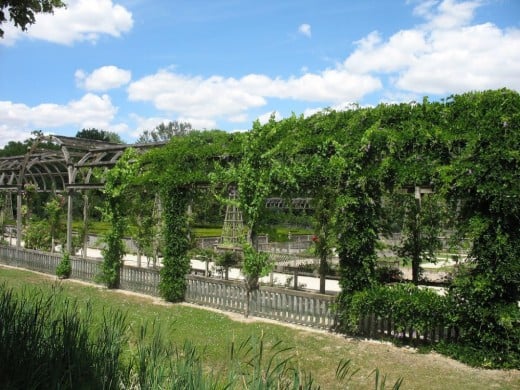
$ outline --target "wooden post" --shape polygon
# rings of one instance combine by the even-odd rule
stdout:
[[[66,249],[68,253],[72,253],[72,214],[73,208],[72,201],[73,203],[72,196],[72,190],[68,190],[67,202],[68,206],[67,211],[67,238]]]
[[[22,223],[22,191],[20,188],[17,193],[17,220],[16,243],[16,247],[19,248],[21,247],[21,243]]]
[[[88,212],[89,200],[88,195],[86,192],[83,196],[84,203],[83,208],[83,230],[84,228],[83,237],[83,254],[83,258],[87,257],[88,244],[87,246],[88,236],[88,231],[87,227],[88,223]]]

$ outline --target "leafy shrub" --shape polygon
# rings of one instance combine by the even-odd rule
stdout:
[[[228,278],[228,274],[229,268],[234,266],[238,264],[240,260],[241,257],[239,253],[235,251],[231,250],[225,250],[216,257],[216,264],[219,266],[224,268],[225,272],[225,277],[226,281]]]
[[[520,309],[517,302],[509,302],[504,299],[497,299],[500,295],[502,289],[485,275],[477,273],[473,269],[456,276],[449,291],[448,298],[454,314],[454,321],[461,330],[459,342],[450,346],[442,345],[442,351],[468,364],[493,368],[520,368]]]
[[[187,286],[185,277],[189,273],[190,267],[190,260],[188,256],[188,252],[190,248],[190,243],[188,237],[188,222],[186,212],[189,201],[189,190],[172,188],[164,190],[162,194],[164,213],[165,226],[164,230],[165,240],[163,266],[160,271],[161,279],[160,277],[159,289],[162,297],[166,300],[172,302],[178,302],[183,301]]]
[[[25,248],[30,249],[48,251],[51,247],[51,238],[49,226],[48,222],[44,220],[39,221],[31,221],[26,227],[24,233]]]
[[[242,272],[245,276],[247,290],[252,291],[258,289],[259,285],[258,283],[260,278],[269,274],[272,270],[274,266],[273,262],[271,261],[268,253],[258,251],[249,245],[244,245],[243,249],[244,257],[242,267]]]
[[[70,254],[66,251],[63,255],[61,260],[56,269],[56,275],[60,278],[69,278],[71,274],[72,270],[72,268],[70,260]]]
[[[392,319],[396,330],[401,331],[412,328],[421,333],[440,325],[449,325],[451,321],[446,299],[429,289],[421,289],[412,284],[400,284],[389,286],[376,286],[353,295],[349,306],[345,312],[339,314],[342,330],[354,334],[359,332],[358,325],[361,318],[365,315],[373,314],[378,317]]]

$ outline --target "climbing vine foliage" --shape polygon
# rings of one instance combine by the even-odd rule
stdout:
[[[105,246],[102,251],[103,259],[99,280],[104,283],[110,288],[118,288],[120,279],[120,269],[123,263],[123,258],[125,254],[125,248],[123,239],[127,226],[127,216],[129,212],[128,201],[129,194],[132,190],[132,185],[139,171],[138,154],[133,148],[127,149],[114,167],[106,173],[106,181],[104,189],[105,198],[102,213],[104,220],[109,222],[110,229],[104,237]]]
[[[190,260],[188,256],[188,251],[191,246],[191,233],[190,218],[188,214],[188,207],[199,192],[208,190],[210,183],[210,174],[215,171],[217,167],[225,166],[236,152],[236,137],[221,131],[213,131],[201,132],[193,131],[183,137],[173,137],[165,147],[153,150],[143,156],[143,165],[147,168],[143,180],[144,185],[148,184],[158,189],[163,207],[164,231],[163,267],[161,268],[160,293],[163,298],[172,302],[183,301],[187,286],[186,277],[190,269]]]
[[[464,94],[433,103],[425,98],[422,103],[387,105],[341,111],[325,111],[307,118],[292,116],[279,122],[273,118],[264,125],[256,121],[248,134],[229,134],[221,131],[193,132],[172,138],[167,145],[147,153],[136,166],[134,152],[129,151],[107,175],[104,217],[111,222],[112,229],[107,236],[103,274],[108,286],[116,286],[124,248],[121,239],[125,230],[127,206],[125,195],[130,191],[141,168],[140,185],[158,190],[163,207],[165,248],[160,288],[162,296],[169,301],[182,301],[186,290],[185,276],[189,272],[190,226],[188,208],[201,193],[210,196],[212,191],[226,193],[230,185],[238,191],[236,203],[241,209],[250,232],[249,242],[253,245],[265,211],[267,197],[295,198],[304,197],[312,198],[315,234],[319,241],[320,273],[326,273],[328,257],[334,247],[338,255],[341,292],[337,305],[339,318],[348,318],[347,311],[354,295],[369,288],[377,292],[375,272],[381,236],[386,232],[388,216],[383,200],[411,188],[428,188],[442,207],[447,209],[452,222],[447,228],[444,214],[434,212],[438,206],[413,201],[394,208],[404,222],[392,221],[405,233],[398,256],[411,259],[415,267],[434,253],[434,239],[443,227],[454,238],[463,237],[470,242],[471,252],[464,270],[456,275],[448,294],[451,304],[453,325],[461,328],[464,341],[476,348],[505,351],[510,361],[520,362],[520,315],[517,303],[520,299],[520,205],[520,95],[515,91],[499,90]],[[262,274],[264,257],[256,252],[247,252],[246,270]],[[497,356],[493,364],[501,364]]]

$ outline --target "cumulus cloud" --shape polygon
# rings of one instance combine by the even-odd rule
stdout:
[[[418,5],[414,9],[414,14],[423,17],[427,22],[426,27],[430,29],[448,29],[466,25],[473,19],[476,9],[483,4],[483,1],[477,1],[479,0],[458,2],[454,0],[444,0],[441,2],[437,1],[427,1]]]
[[[132,14],[125,8],[118,4],[114,4],[112,0],[67,0],[67,8],[56,9],[53,14],[38,14],[34,25],[29,26],[27,32],[22,32],[9,23],[5,24],[5,37],[0,43],[7,45],[13,45],[19,38],[26,37],[44,40],[60,44],[70,45],[76,42],[86,41],[95,43],[103,35],[118,37],[132,29],[133,23]]]
[[[412,93],[441,95],[468,91],[506,87],[520,90],[520,73],[517,68],[520,61],[520,29],[511,29],[503,30],[491,23],[471,25],[476,8],[482,5],[482,1],[473,1],[457,2],[453,0],[437,1],[433,0],[420,3],[413,12],[427,21],[413,29],[399,31],[385,41],[377,31],[372,32],[357,42],[357,49],[342,63],[345,69],[352,72],[389,75],[393,95]]]
[[[105,91],[119,87],[128,83],[131,79],[131,72],[114,66],[104,66],[95,70],[91,73],[87,74],[81,69],[75,72],[76,83],[81,87],[89,91]]]
[[[479,90],[506,87],[520,89],[520,73],[517,68],[520,61],[520,30],[502,31],[492,24],[485,24],[465,27],[454,31],[436,32],[431,35],[430,40],[431,50],[416,59],[400,76],[396,81],[396,86],[407,91],[433,93],[437,94],[456,93],[472,90]]]
[[[301,24],[298,28],[298,32],[303,35],[310,38],[312,34],[311,31],[311,27],[310,25],[305,23],[306,24]]]
[[[2,132],[9,131],[27,132],[27,130],[56,128],[64,126],[75,126],[79,129],[92,127],[104,129],[112,128],[111,123],[117,111],[107,94],[100,96],[94,94],[88,93],[78,100],[72,101],[65,105],[46,103],[31,107],[24,104],[20,104],[7,101],[0,101],[0,123],[2,123]]]
[[[24,131],[17,129],[10,128],[7,124],[0,124],[0,148],[2,148],[6,145],[11,141],[16,142],[22,142],[32,137],[30,131]]]
[[[299,77],[292,77],[286,80],[278,78],[274,79],[264,75],[250,74],[239,79],[216,76],[205,78],[198,76],[190,76],[174,73],[168,70],[160,70],[155,74],[145,77],[130,84],[128,88],[129,99],[133,101],[145,101],[152,102],[157,109],[195,120],[199,118],[223,118],[232,121],[244,116],[248,109],[266,106],[268,98],[290,99],[310,102],[327,101],[338,102],[348,100],[356,100],[367,94],[381,87],[379,80],[369,75],[360,75],[342,70],[330,69],[317,74],[307,73]]]

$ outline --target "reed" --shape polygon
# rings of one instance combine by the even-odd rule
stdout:
[[[81,303],[68,297],[60,286],[55,286],[50,290],[35,288],[24,288],[16,292],[0,283],[0,389],[36,388],[69,389],[169,389],[196,390],[265,390],[270,389],[293,390],[315,390],[320,388],[309,372],[305,372],[299,365],[297,351],[281,342],[265,339],[263,333],[259,338],[251,337],[231,343],[229,357],[224,369],[217,372],[207,371],[197,348],[189,341],[178,347],[163,337],[164,333],[157,322],[145,322],[134,331],[130,325],[125,312],[113,309],[103,309],[102,313],[94,313],[93,307],[89,301]],[[341,361],[336,372],[336,377],[342,382],[348,383],[356,371],[351,366],[350,361]],[[385,380],[377,371],[375,377],[376,389],[383,389]]]

